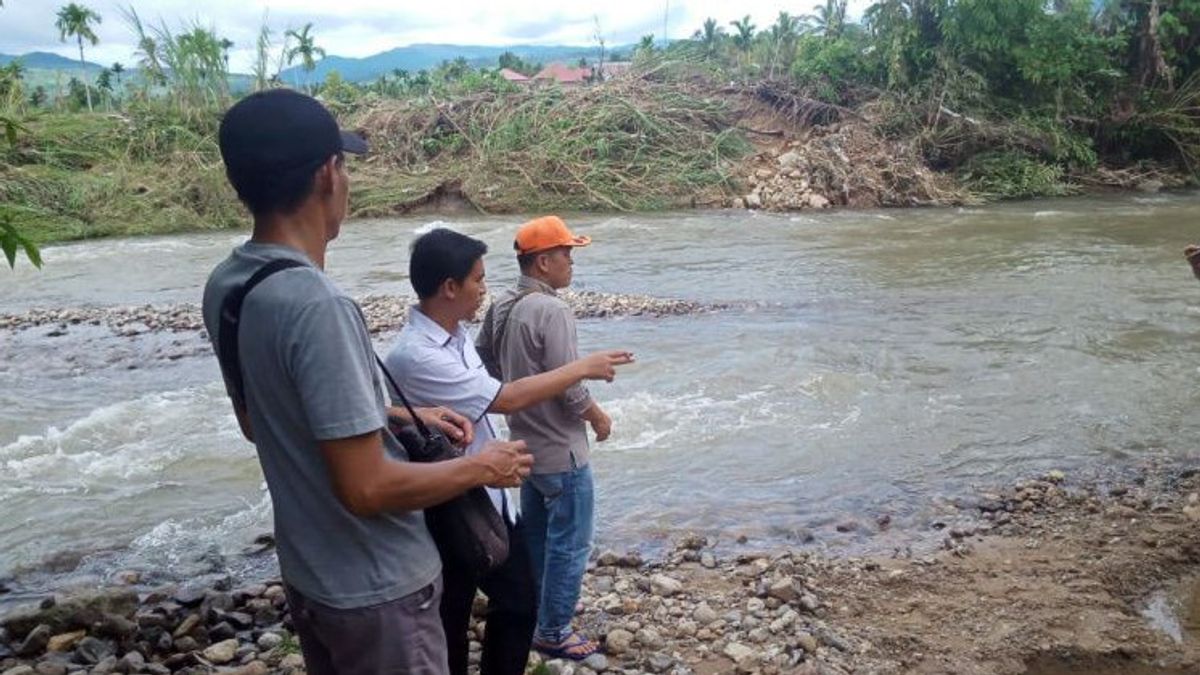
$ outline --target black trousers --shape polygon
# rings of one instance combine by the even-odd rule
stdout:
[[[468,671],[469,640],[467,634],[476,590],[482,590],[488,599],[486,624],[480,668],[481,675],[522,675],[525,671],[537,617],[537,594],[522,524],[518,521],[516,526],[509,525],[509,556],[504,563],[482,578],[444,563],[443,570],[444,587],[440,608],[446,638],[450,673],[454,675],[466,675]]]

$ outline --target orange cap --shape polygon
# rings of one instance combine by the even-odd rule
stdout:
[[[537,218],[524,224],[518,229],[514,242],[514,249],[521,255],[526,255],[565,246],[572,247],[588,246],[591,242],[591,238],[587,236],[577,236],[572,233],[561,218],[557,216],[550,215]]]

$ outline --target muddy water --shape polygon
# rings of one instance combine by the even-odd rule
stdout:
[[[651,545],[683,528],[766,543],[790,542],[837,550],[886,550],[925,529],[941,497],[1049,469],[1115,471],[1147,458],[1194,457],[1200,428],[1200,289],[1179,256],[1183,243],[1200,239],[1200,196],[1163,196],[1067,200],[971,209],[827,213],[799,216],[723,212],[571,218],[597,244],[577,255],[578,288],[751,304],[721,314],[692,317],[585,321],[579,326],[583,348],[622,347],[636,351],[640,361],[594,391],[616,420],[613,438],[595,451],[602,546]],[[74,328],[55,338],[48,327],[0,336],[0,577],[40,568],[48,559],[86,579],[128,566],[163,575],[189,574],[243,548],[270,526],[270,506],[252,449],[240,439],[218,380],[218,370],[198,336],[162,334],[120,339],[101,329]],[[236,232],[93,242],[48,248],[45,270],[0,274],[0,312],[35,306],[196,302],[207,271],[242,238]],[[350,223],[332,249],[328,271],[353,294],[407,292],[406,249],[414,234],[438,223],[415,218]],[[489,282],[501,286],[514,280],[510,219],[468,217],[448,224],[489,243]],[[877,533],[875,517],[890,515],[891,530]]]

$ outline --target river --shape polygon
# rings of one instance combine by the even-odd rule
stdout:
[[[1200,427],[1200,284],[1190,276],[1180,249],[1200,235],[1200,194],[1091,197],[958,209],[825,212],[787,215],[731,211],[571,217],[573,227],[596,241],[576,255],[576,288],[732,303],[733,309],[696,317],[592,319],[580,323],[582,349],[630,348],[639,361],[593,391],[615,419],[613,438],[595,449],[600,547],[652,547],[679,532],[693,529],[730,544],[744,534],[748,545],[803,545],[837,551],[886,550],[928,530],[950,499],[973,489],[1055,469],[1071,472],[1117,471],[1147,460],[1195,458]],[[167,579],[226,564],[247,573],[271,568],[270,555],[242,560],[236,555],[270,527],[270,505],[253,449],[237,433],[213,358],[198,335],[160,333],[125,339],[95,327],[73,327],[60,337],[44,326],[0,335],[0,578],[33,579],[27,584],[88,583],[124,568]],[[41,272],[26,264],[0,274],[0,313],[33,307],[197,302],[206,274],[246,234],[227,231],[179,236],[85,242],[46,248]],[[512,218],[463,216],[446,223],[423,217],[351,222],[331,248],[327,271],[352,294],[407,293],[407,248],[415,233],[442,223],[488,242],[488,281],[494,288],[513,282]],[[885,514],[893,523],[882,533],[875,520]]]

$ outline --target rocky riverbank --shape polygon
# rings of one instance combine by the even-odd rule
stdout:
[[[899,548],[891,555],[840,559],[805,550],[760,548],[750,541],[717,542],[697,535],[682,535],[664,559],[649,561],[634,553],[600,552],[586,579],[579,625],[605,642],[605,653],[580,664],[530,658],[536,672],[581,675],[600,673],[916,673],[975,674],[1152,673],[1172,675],[1200,671],[1200,635],[1188,631],[1200,618],[1194,579],[1200,558],[1200,471],[1149,468],[1127,483],[1073,483],[1059,472],[953,501],[914,541],[940,537],[940,549],[922,554]],[[165,588],[141,588],[137,571],[118,576],[123,585],[82,596],[44,600],[40,607],[0,619],[0,674],[43,675],[127,673],[298,672],[303,669],[279,580],[241,586],[220,574]],[[847,527],[887,530],[891,519],[881,514],[869,525],[850,523]],[[478,615],[472,630],[481,635],[483,617]]]
[[[79,325],[106,326],[119,335],[131,337],[145,333],[163,331],[182,332],[204,330],[199,306],[191,303],[165,306],[158,305],[32,309],[24,312],[0,315],[0,330],[20,330],[44,326],[54,327],[47,336],[60,337],[67,334],[71,327]],[[577,318],[585,319],[636,316],[658,317],[700,314],[725,309],[724,305],[630,294],[615,294],[586,291],[565,291],[559,295],[573,308]],[[369,295],[358,299],[372,333],[398,329],[403,326],[409,308],[415,300],[411,297],[386,295]]]

